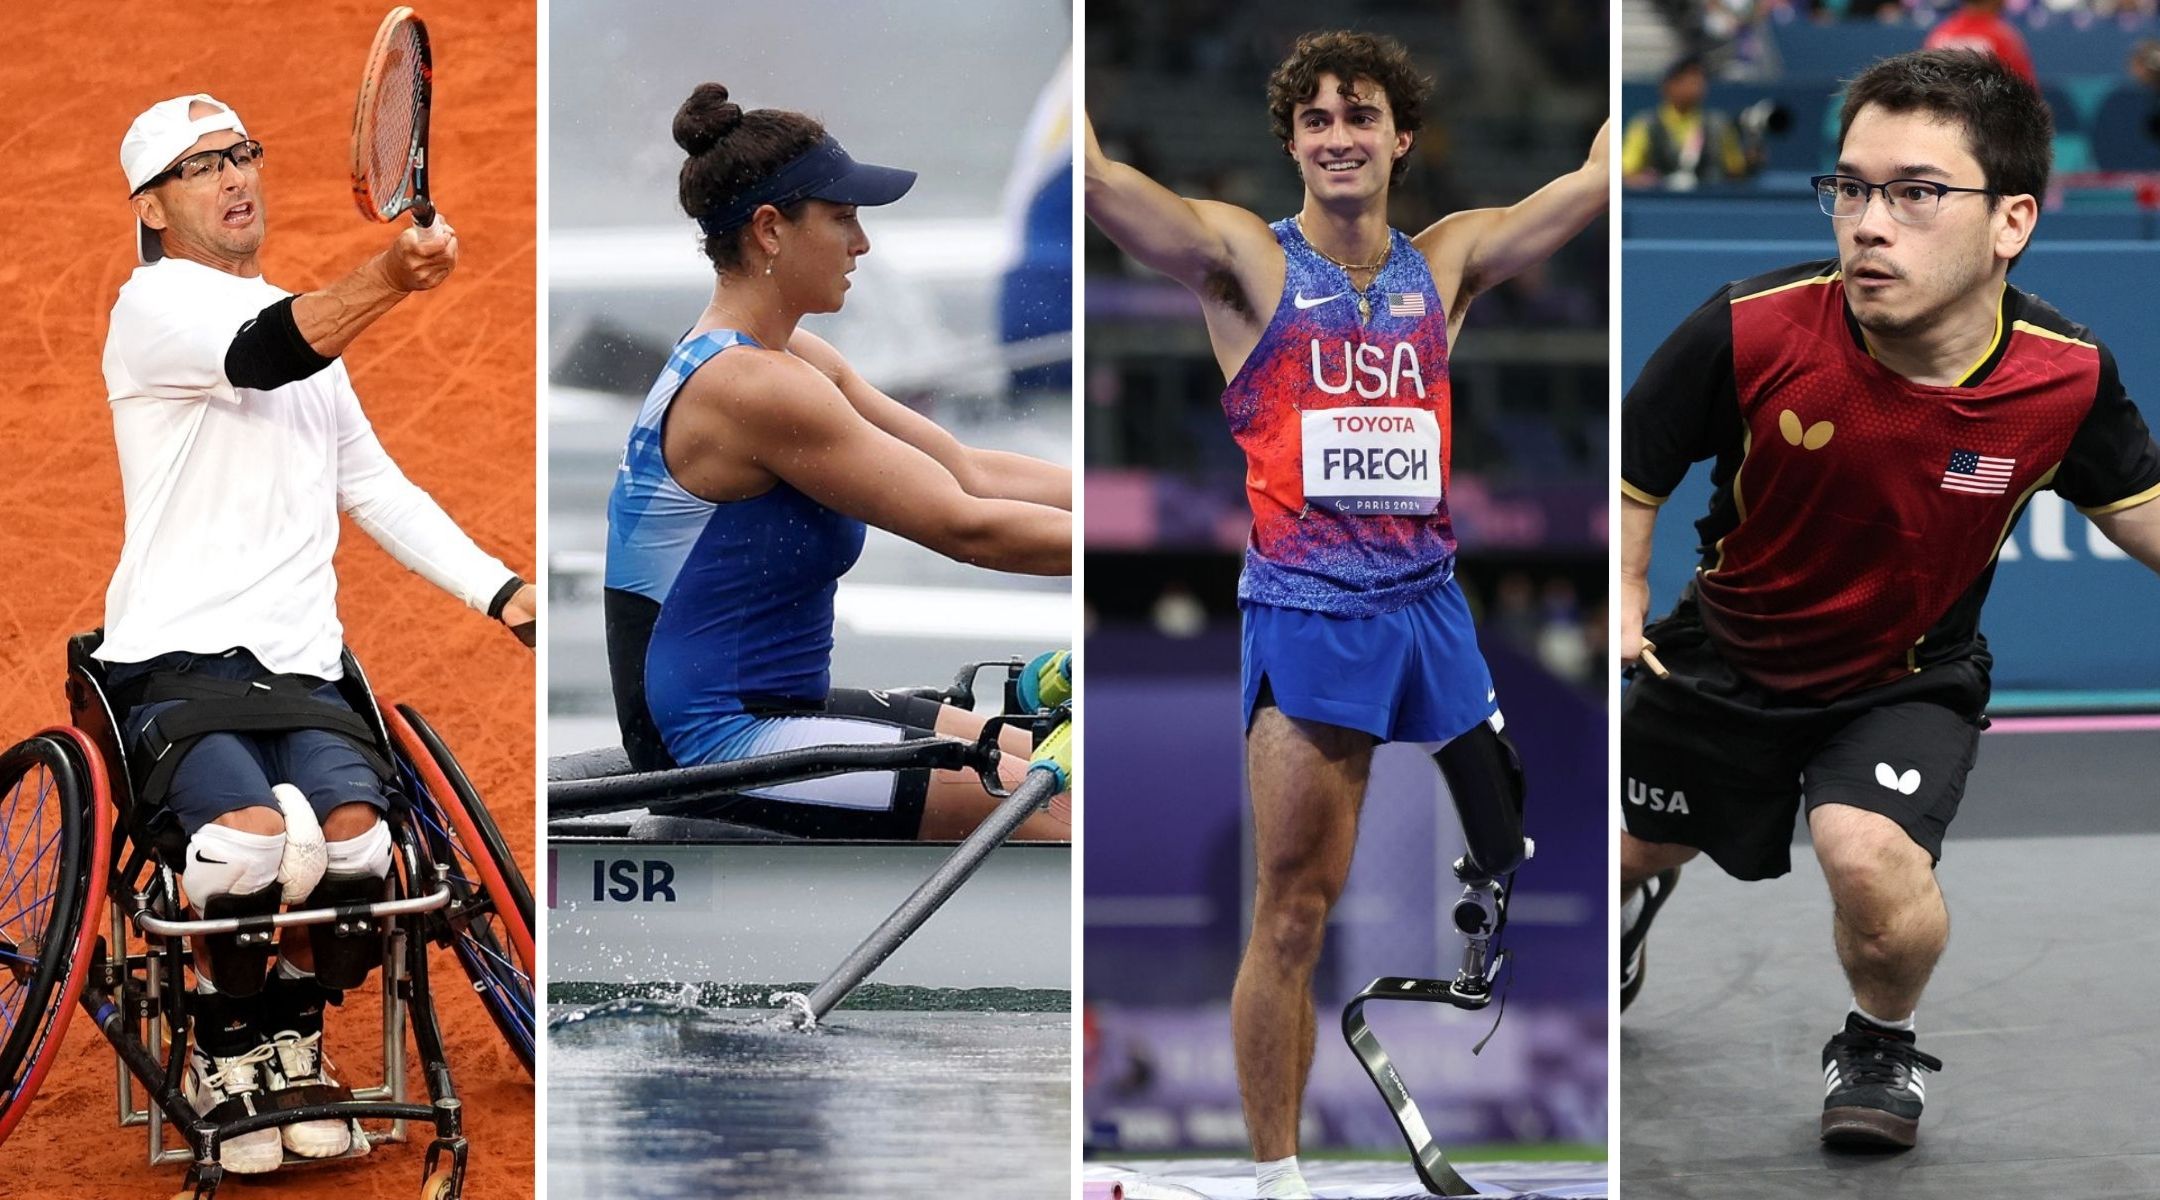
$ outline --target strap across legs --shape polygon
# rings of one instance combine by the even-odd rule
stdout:
[[[171,672],[155,672],[121,689],[114,699],[123,712],[141,705],[172,701],[181,702],[155,716],[143,730],[130,764],[138,802],[151,810],[163,804],[178,766],[201,739],[215,733],[272,734],[317,729],[345,738],[382,779],[394,779],[394,766],[376,740],[373,727],[358,712],[316,699],[311,693],[317,683],[300,676],[274,675],[255,681],[222,680]]]

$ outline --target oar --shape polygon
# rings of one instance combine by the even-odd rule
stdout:
[[[838,965],[806,998],[811,1022],[822,1019],[882,964],[975,873],[990,852],[1004,842],[1033,812],[1048,805],[1060,789],[1058,773],[1047,768],[1030,768],[1020,786],[1004,800],[900,906]]]

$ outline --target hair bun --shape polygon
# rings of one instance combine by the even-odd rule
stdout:
[[[744,114],[740,106],[729,101],[729,90],[721,84],[708,82],[699,85],[683,103],[674,118],[672,129],[673,138],[684,151],[693,156],[704,154],[741,124]]]

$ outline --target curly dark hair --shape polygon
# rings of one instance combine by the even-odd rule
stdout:
[[[1840,113],[1838,141],[1840,151],[1857,114],[1871,103],[1891,113],[1923,112],[1961,124],[1967,147],[1982,169],[1986,187],[2003,195],[2044,195],[2051,171],[2053,124],[2049,108],[2033,86],[1989,54],[1971,50],[1940,49],[1911,52],[1876,61],[1849,84]]]
[[[821,142],[826,132],[821,122],[799,112],[774,109],[745,110],[730,100],[728,89],[719,83],[701,83],[679,107],[672,124],[672,137],[689,156],[680,170],[678,196],[682,209],[695,220],[715,210]],[[717,269],[728,270],[743,262],[740,227],[702,238],[703,251]],[[780,209],[791,221],[797,217],[805,203],[800,201]]]
[[[1418,70],[1405,46],[1392,37],[1353,31],[1323,31],[1300,35],[1288,57],[1275,69],[1268,82],[1268,102],[1272,135],[1287,148],[1293,139],[1293,113],[1316,96],[1322,74],[1334,74],[1339,81],[1338,93],[1346,97],[1354,95],[1356,84],[1363,81],[1377,85],[1386,96],[1396,130],[1415,134],[1422,128],[1423,105],[1433,90],[1433,79]],[[1394,161],[1389,182],[1400,182],[1408,167],[1406,155]]]

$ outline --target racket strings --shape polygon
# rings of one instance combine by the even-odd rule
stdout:
[[[370,75],[372,82],[359,143],[367,148],[365,159],[358,166],[371,203],[384,220],[395,215],[412,194],[411,168],[416,149],[416,132],[425,93],[425,59],[419,47],[420,34],[416,23],[407,19],[392,32]]]

